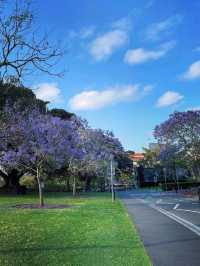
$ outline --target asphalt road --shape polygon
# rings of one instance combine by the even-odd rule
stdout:
[[[148,253],[152,260],[154,266],[200,266],[200,204],[197,199],[193,199],[172,193],[145,192],[132,191],[128,192],[120,192],[119,195],[123,200],[128,210],[130,217],[134,220]]]

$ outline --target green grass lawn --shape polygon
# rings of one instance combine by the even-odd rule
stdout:
[[[106,193],[86,194],[74,199],[66,193],[49,193],[45,195],[46,203],[70,204],[73,208],[54,210],[45,210],[37,209],[33,210],[27,209],[16,209],[8,207],[14,204],[25,203],[36,203],[38,200],[37,195],[15,196],[0,196],[0,266],[8,266],[39,265],[44,266],[48,265],[53,266],[71,265],[106,266],[118,265],[149,266],[151,263],[136,230],[133,226],[131,221],[122,203],[118,199],[114,204],[111,202],[110,195]]]

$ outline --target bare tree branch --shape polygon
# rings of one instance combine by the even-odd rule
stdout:
[[[13,75],[16,79],[20,80],[27,74],[36,70],[46,73],[49,75],[54,75],[60,77],[64,74],[63,71],[59,72],[55,72],[54,67],[58,62],[61,57],[65,54],[65,51],[59,47],[59,45],[50,44],[46,35],[44,35],[41,39],[37,38],[37,32],[35,32],[33,27],[34,17],[29,2],[24,0],[22,5],[20,0],[15,0],[13,9],[9,15],[4,10],[8,4],[7,1],[0,0],[0,70],[0,76],[1,82]]]

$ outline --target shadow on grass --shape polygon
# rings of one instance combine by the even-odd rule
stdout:
[[[77,250],[96,250],[94,249],[100,250],[104,250],[108,249],[112,250],[117,249],[115,250],[128,249],[139,249],[143,246],[137,242],[136,242],[134,246],[133,240],[130,244],[131,245],[95,245],[89,246],[91,245],[81,246],[47,246],[41,247],[23,248],[18,248],[4,249],[0,249],[0,255],[1,253],[4,254],[14,253],[29,252],[39,252],[58,251]]]

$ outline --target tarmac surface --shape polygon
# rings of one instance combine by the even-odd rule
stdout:
[[[122,198],[130,216],[133,220],[140,234],[141,238],[148,253],[152,260],[154,266],[200,266],[200,203],[197,198],[191,198],[183,196],[184,195],[168,192],[161,192],[141,191],[133,190],[135,191],[123,192],[118,192],[118,195]]]

